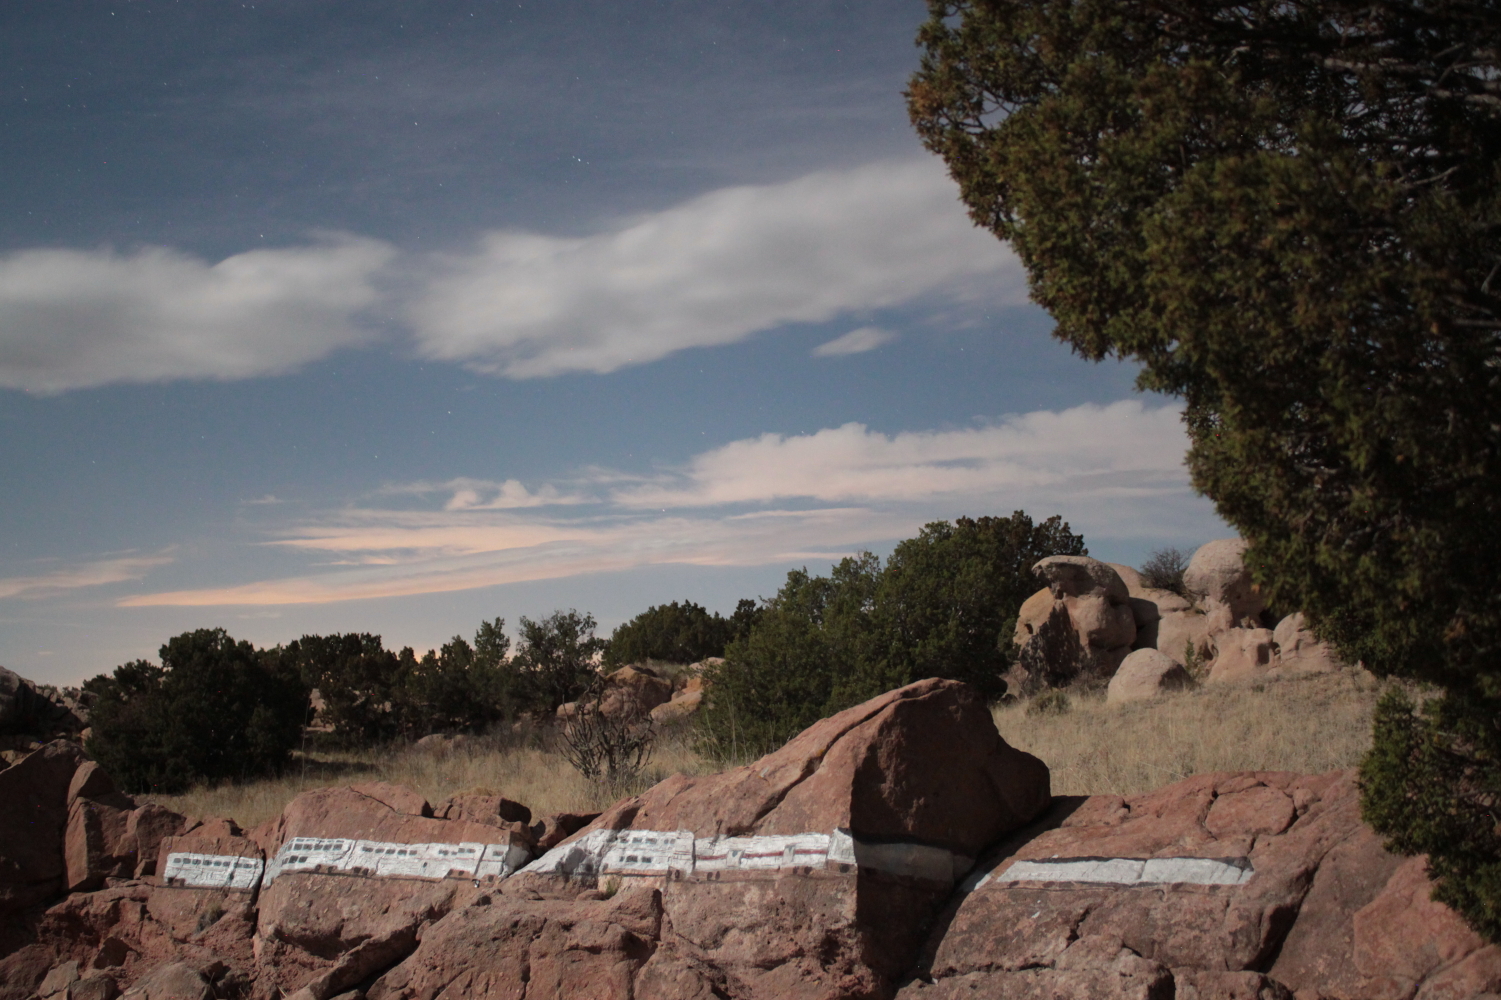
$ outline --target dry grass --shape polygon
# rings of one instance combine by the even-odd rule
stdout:
[[[1349,673],[1286,679],[1255,686],[1202,687],[1149,702],[1106,707],[1102,693],[1070,693],[1070,710],[1061,715],[1028,714],[1029,701],[995,710],[996,724],[1007,741],[1040,757],[1050,766],[1054,794],[1137,794],[1201,772],[1225,770],[1287,770],[1314,773],[1356,765],[1369,746],[1371,715],[1383,686],[1365,674]],[[718,768],[695,753],[686,738],[663,739],[645,774],[630,788],[615,788],[583,778],[557,753],[534,746],[516,747],[485,739],[448,754],[411,750],[306,756],[297,772],[279,779],[193,790],[186,794],[151,799],[184,814],[232,817],[247,829],[277,815],[288,801],[306,789],[380,779],[413,787],[434,804],[458,792],[481,790],[525,802],[538,816],[559,812],[591,812],[675,773],[703,774]]]
[[[671,738],[661,741],[643,776],[629,787],[619,788],[583,778],[557,753],[535,747],[504,747],[487,740],[451,752],[433,753],[413,749],[310,755],[298,761],[297,770],[280,778],[239,784],[196,788],[182,795],[143,797],[186,815],[230,817],[247,829],[279,814],[286,803],[303,791],[323,786],[380,780],[410,786],[435,804],[458,792],[479,791],[502,795],[525,804],[539,817],[557,812],[596,812],[626,794],[632,794],[675,773],[698,774],[713,770],[684,740]]]
[[[1036,755],[1050,766],[1054,794],[1137,794],[1198,773],[1235,770],[1284,770],[1313,773],[1355,766],[1370,746],[1371,716],[1384,685],[1362,671],[1288,678],[1253,686],[1203,686],[1152,701],[1106,706],[1102,692],[1070,695],[1070,709],[1062,715],[1028,714],[1029,701],[995,710],[996,725],[1009,743]]]

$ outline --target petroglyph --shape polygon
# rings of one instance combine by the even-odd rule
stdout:
[[[162,878],[167,885],[176,884],[197,888],[226,888],[246,890],[254,888],[262,878],[264,863],[260,858],[183,852],[169,853]]]
[[[729,837],[694,838],[690,831],[596,830],[570,844],[561,845],[525,867],[523,871],[571,876],[628,875],[674,875],[678,877],[712,877],[724,873],[778,873],[801,868],[847,870],[857,867],[891,874],[951,884],[973,865],[973,859],[936,847],[912,843],[865,843],[841,828],[829,834],[815,833]]]
[[[297,837],[283,845],[267,869],[264,882],[268,885],[281,874],[317,871],[375,877],[395,877],[437,879],[449,877],[474,878],[506,878],[528,861],[529,853],[523,846],[511,844],[457,843],[420,843],[408,844],[337,838]]]

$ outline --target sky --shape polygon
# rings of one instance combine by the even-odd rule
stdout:
[[[1025,271],[1006,246],[971,224],[940,161],[922,149],[907,121],[901,91],[917,64],[918,0],[758,0],[754,3],[317,0],[206,4],[140,0],[11,0],[0,8],[0,665],[37,680],[66,685],[155,652],[172,634],[213,626],[266,647],[310,633],[371,632],[423,651],[490,621],[576,608],[594,615],[603,634],[654,604],[687,599],[727,614],[741,597],[770,597],[794,567],[817,572],[862,549],[884,555],[927,522],[965,516],[1062,514],[1098,558],[1127,563],[1231,533],[1188,484],[1177,401],[1135,391],[1131,364],[1084,362],[1051,337],[1051,318],[1028,301]]]

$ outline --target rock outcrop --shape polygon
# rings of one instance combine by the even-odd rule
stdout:
[[[1409,1000],[1486,997],[1501,990],[1501,948],[1486,944],[1431,895],[1423,859],[1393,857],[1360,818],[1354,774],[1229,773],[1201,775],[1138,797],[1050,798],[1045,766],[1001,740],[986,708],[966,685],[928,679],[824,720],[755,764],[713,775],[674,777],[595,816],[533,818],[524,805],[491,793],[460,794],[434,806],[409,789],[379,782],[307,792],[248,834],[227,820],[192,821],[127,801],[71,743],[52,744],[1,775],[0,849],[7,924],[0,936],[0,1000],[138,997],[436,1000],[440,998],[777,998],[945,1000],[950,997]],[[1132,654],[1166,675],[1179,666],[1148,649]],[[124,812],[80,824],[78,802]],[[104,872],[102,888],[66,892]],[[154,835],[154,860],[140,858]]]
[[[0,737],[20,737],[44,740],[56,735],[77,733],[86,725],[88,716],[87,703],[92,696],[74,689],[63,690],[47,685],[37,685],[0,665]]]
[[[952,997],[1097,998],[1153,997],[1340,998],[1474,997],[1501,987],[1501,948],[1481,942],[1449,909],[1428,899],[1422,859],[1394,859],[1362,822],[1352,773],[1315,776],[1256,772],[1204,775],[1128,800],[1110,796],[1059,800],[1047,818],[987,859],[965,883],[937,923],[914,979],[898,996],[936,1000]]]
[[[1016,694],[1069,684],[1082,677],[1112,680],[1129,652],[1152,649],[1189,669],[1189,677],[1224,684],[1340,669],[1343,665],[1331,646],[1315,638],[1302,614],[1287,615],[1272,631],[1270,615],[1244,561],[1245,543],[1238,538],[1209,542],[1195,552],[1183,576],[1187,595],[1144,586],[1140,574],[1129,567],[1080,557],[1050,557],[1034,568],[1050,585],[1031,596],[1019,610],[1015,641],[1019,650],[1018,665],[1008,677]],[[1129,608],[1135,631],[1128,647],[1108,645],[1123,641],[1128,632],[1121,606]],[[1123,700],[1125,686],[1142,693],[1147,690],[1124,678],[1111,700]],[[1155,693],[1181,686],[1176,673],[1171,683],[1154,688]]]
[[[552,902],[600,885],[635,894],[637,911],[658,913],[662,931],[640,949],[643,975],[678,992],[763,997],[882,996],[915,953],[924,916],[934,911],[982,849],[1044,808],[1049,800],[1046,767],[1001,741],[983,701],[961,683],[932,680],[911,685],[819,722],[778,751],[750,766],[703,778],[673,777],[641,796],[623,801],[506,883],[484,920],[531,919],[530,894]],[[430,965],[448,942],[427,935],[411,962]]]
[[[1154,698],[1167,691],[1179,690],[1192,686],[1193,680],[1181,664],[1155,649],[1143,648],[1129,654],[1111,679],[1107,689],[1107,703],[1113,704]]]
[[[1020,651],[1018,665],[1009,681],[1023,690],[1066,683],[1083,674],[1108,679],[1131,649],[1137,637],[1137,613],[1133,611],[1127,586],[1111,565],[1083,556],[1052,556],[1035,563],[1033,571],[1048,587],[1026,601],[1019,613],[1015,639]]]

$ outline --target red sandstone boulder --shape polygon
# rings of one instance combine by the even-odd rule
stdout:
[[[1470,997],[1501,987],[1501,949],[1480,942],[1447,908],[1430,900],[1420,863],[1392,858],[1359,819],[1358,793],[1350,773],[1313,776],[1258,772],[1200,776],[1131,800],[1108,796],[1059,801],[1045,821],[1001,850],[966,883],[940,920],[919,967],[919,979],[902,990],[901,997],[999,996],[1096,997],[1319,997],[1346,1000]]]
[[[692,991],[661,993],[642,988],[641,973],[657,952],[663,919],[661,892],[649,886],[623,890],[608,900],[530,899],[505,893],[481,897],[426,929],[420,945],[410,958],[377,980],[366,995],[372,1000],[429,1000],[438,996],[471,998],[568,998],[572,1000],[605,1000],[692,997]]]
[[[0,772],[0,870],[0,915],[21,910],[59,894],[64,889],[67,870],[63,848],[69,813],[69,791],[76,769],[87,759],[78,745],[63,741],[55,741],[31,753],[11,767]]]
[[[261,891],[255,948],[257,995],[272,996],[277,988],[287,994],[306,988],[322,1000],[395,963],[414,948],[420,930],[515,870],[530,857],[531,836],[496,824],[431,818],[433,810],[419,795],[399,786],[373,783],[349,788],[327,788],[304,793],[287,806],[280,817],[252,834],[267,851],[267,868]],[[474,803],[465,799],[458,811]]]
[[[578,832],[598,817],[599,813],[560,813],[544,817],[533,824],[530,830],[538,851],[543,852],[550,850]]]
[[[523,804],[502,796],[485,793],[463,793],[452,797],[432,809],[433,818],[448,820],[459,820],[487,825],[512,832],[523,838],[529,846],[534,847],[531,825],[532,817],[530,809]]]
[[[127,987],[127,995],[167,996],[183,982],[194,981],[180,973],[160,973],[161,968],[181,963],[221,995],[247,990],[254,975],[253,938],[256,918],[255,899],[265,858],[259,847],[247,838],[230,835],[163,837],[156,866],[163,874],[156,884],[125,880],[101,891],[75,893],[48,910],[37,929],[37,938],[60,959],[76,963],[80,969],[106,970],[112,981]],[[214,823],[199,828],[218,835],[227,824]]]
[[[423,935],[424,946],[382,979],[381,997],[433,997],[443,978],[431,969],[442,955],[464,953],[483,940],[511,955],[528,934],[548,940],[549,968],[582,970],[573,978],[553,972],[545,987],[533,972],[526,996],[644,996],[871,997],[886,995],[915,952],[925,921],[986,846],[1045,809],[1050,800],[1046,767],[1000,740],[985,704],[965,684],[928,679],[822,721],[754,765],[707,777],[672,777],[641,796],[623,801],[500,887],[484,907],[457,908]],[[661,932],[644,936],[642,923],[602,922],[601,895],[617,891],[638,909],[659,898]],[[516,996],[515,983],[492,971],[472,973],[466,996]],[[587,981],[598,981],[594,992],[576,992]]]
[[[118,792],[109,776],[95,761],[86,760],[76,769],[69,787],[68,802],[69,810],[64,842],[67,889],[73,892],[100,888],[107,877],[131,877],[137,868],[137,840],[132,833],[135,804],[131,798]]]

